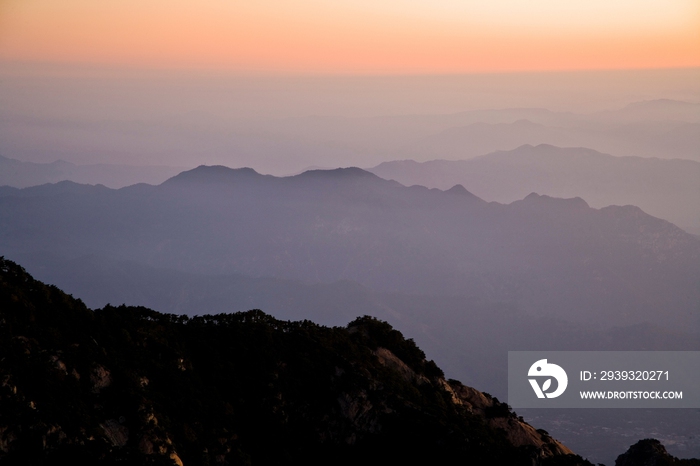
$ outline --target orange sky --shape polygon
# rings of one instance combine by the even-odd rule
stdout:
[[[700,67],[700,0],[250,0],[248,0],[0,0],[0,60],[68,62],[155,67],[193,68],[302,73],[448,73],[504,71],[686,67]]]

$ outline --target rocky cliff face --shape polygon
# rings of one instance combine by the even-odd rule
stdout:
[[[506,404],[491,396],[473,388],[465,386],[458,381],[454,380],[447,381],[443,378],[437,378],[438,390],[445,390],[450,396],[450,400],[454,405],[465,409],[469,413],[480,417],[491,429],[502,429],[509,443],[517,447],[527,447],[534,451],[537,458],[544,458],[561,455],[574,455],[573,451],[550,436],[544,430],[537,430],[513,413]],[[408,382],[420,385],[432,383],[426,377],[416,373],[388,349],[379,347],[375,352],[381,364],[386,366],[397,372]]]
[[[469,411],[483,417],[491,428],[503,430],[506,434],[508,441],[512,444],[519,447],[534,447],[539,458],[543,458],[561,455],[574,455],[573,451],[552,437],[544,430],[535,428],[524,421],[514,413],[509,411],[507,405],[488,395],[470,387],[464,386],[460,382],[451,380],[446,388],[454,393],[453,401],[466,407]]]

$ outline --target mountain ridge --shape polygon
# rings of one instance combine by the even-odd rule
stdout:
[[[477,296],[487,301],[514,301],[527,312],[554,313],[563,306],[568,315],[599,315],[606,322],[618,314],[620,319],[630,319],[630,312],[639,313],[633,322],[655,321],[654,307],[663,306],[672,315],[683,315],[687,325],[698,325],[686,311],[697,292],[690,284],[699,273],[700,241],[673,225],[629,208],[592,209],[581,198],[561,199],[535,194],[507,205],[484,202],[460,189],[444,191],[417,186],[406,187],[356,169],[312,172],[301,176],[281,178],[215,168],[213,178],[198,176],[212,171],[205,168],[194,172],[200,182],[114,189],[92,187],[69,197],[55,195],[62,187],[29,188],[0,195],[0,218],[7,227],[0,236],[0,247],[8,256],[45,251],[69,258],[94,253],[163,268],[215,274],[240,273],[249,276],[265,276],[311,282],[355,281],[377,291]],[[219,183],[219,175],[245,175],[245,183]],[[610,285],[601,290],[600,276]]]
[[[157,184],[181,171],[182,167],[156,166],[145,166],[106,164],[102,163],[81,165],[62,160],[46,163],[26,162],[0,155],[0,186],[6,185],[21,188],[63,181],[71,181],[81,184],[102,184],[115,189],[139,183]]]
[[[700,209],[687,199],[700,198],[700,162],[681,159],[653,159],[627,156],[619,157],[584,148],[560,147],[547,144],[521,146],[511,151],[498,151],[465,160],[436,160],[425,162],[396,161],[383,163],[369,170],[378,175],[407,185],[418,184],[433,188],[447,189],[455,184],[462,184],[479,197],[488,201],[507,203],[522,199],[531,192],[566,198],[581,197],[593,207],[600,208],[610,205],[636,205],[651,215],[663,218],[695,234],[700,234]]]

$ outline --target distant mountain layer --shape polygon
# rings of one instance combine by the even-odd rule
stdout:
[[[620,109],[587,114],[553,112],[542,109],[510,109],[474,111],[445,116],[438,122],[436,116],[430,121],[424,118],[423,126],[413,123],[416,130],[413,137],[393,154],[399,157],[424,161],[434,159],[466,159],[482,155],[496,150],[510,150],[525,144],[535,145],[544,144],[571,147],[586,147],[620,156],[658,157],[665,159],[679,158],[700,161],[700,104],[666,99],[634,102]],[[424,129],[428,127],[429,122],[433,124],[433,129],[428,135]]]
[[[141,307],[108,307],[94,312],[58,289],[34,280],[20,266],[0,258],[0,406],[0,463],[5,464],[133,464],[250,464],[261,465],[284,464],[438,464],[447,463],[531,465],[591,465],[543,431],[533,428],[495,398],[443,376],[442,371],[412,342],[385,322],[369,317],[358,318],[345,327],[327,328],[307,321],[293,322],[279,321],[259,311],[193,317],[163,314]]]
[[[469,125],[449,128],[413,141],[395,152],[396,156],[421,160],[439,159],[467,159],[496,150],[508,150],[526,144],[536,145],[542,143],[559,146],[574,147],[587,147],[621,156],[659,157],[665,159],[679,158],[700,162],[698,151],[700,147],[700,123],[691,123],[670,121],[638,121],[610,128],[606,124],[578,122],[571,126],[553,126],[541,124],[526,119],[494,124],[480,122]]]
[[[67,115],[63,108],[46,111],[47,98],[35,103],[42,109],[30,115],[13,112],[13,106],[0,107],[0,153],[21,160],[53,161],[57,159],[108,161],[115,163],[186,166],[217,163],[232,166],[251,166],[264,173],[285,174],[298,173],[306,166],[373,166],[384,161],[408,159],[423,161],[438,159],[462,160],[501,150],[512,150],[524,144],[547,144],[569,147],[585,147],[619,156],[656,157],[666,159],[679,158],[700,161],[700,103],[662,99],[639,102],[617,109],[589,114],[554,111],[543,108],[497,108],[441,114],[406,114],[368,117],[356,117],[322,114],[284,118],[235,118],[227,109],[238,106],[238,101],[224,106],[219,99],[231,98],[213,92],[205,98],[217,97],[215,113],[151,112],[152,108],[141,101],[123,102],[123,115],[113,115],[115,109],[96,108],[97,113]],[[40,179],[40,183],[67,180],[119,187],[142,181],[155,184],[166,178],[135,179],[131,171],[121,180],[115,167],[109,168],[114,174],[108,175],[94,167],[86,172],[99,171],[101,176]],[[86,110],[96,104],[91,100],[84,102]],[[294,101],[304,101],[295,94]],[[73,100],[64,103],[74,107]]]
[[[634,102],[618,110],[604,111],[595,113],[594,115],[604,120],[611,120],[619,122],[650,121],[680,121],[700,123],[700,104],[692,102],[688,102],[669,99],[655,99],[649,100]]]
[[[582,148],[561,148],[548,145],[525,145],[514,150],[497,152],[467,160],[437,160],[420,163],[408,160],[383,163],[369,170],[384,179],[392,179],[409,186],[415,184],[434,188],[445,189],[460,183],[485,200],[509,203],[535,192],[555,197],[582,197],[593,207],[604,207],[610,205],[635,205],[651,215],[665,219],[694,234],[700,234],[700,175],[700,162],[676,159],[672,160],[650,159],[635,157],[617,157]]]
[[[101,184],[113,188],[119,188],[139,183],[159,184],[180,172],[182,168],[159,166],[135,166],[102,164],[78,165],[63,161],[58,161],[51,163],[38,163],[24,162],[0,156],[0,186],[8,186],[21,188],[69,180],[77,183],[94,184]]]
[[[358,169],[311,171],[287,179],[260,175],[252,170],[204,166],[178,175],[159,186],[139,185],[116,190],[67,182],[24,189],[0,188],[0,250],[12,257],[22,254],[50,254],[69,259],[95,253],[110,260],[127,260],[149,266],[210,275],[234,273],[314,282],[355,281],[374,291],[471,297],[484,302],[506,302],[534,315],[614,325],[648,322],[694,331],[698,328],[697,304],[700,300],[700,240],[632,206],[592,209],[581,198],[559,199],[533,194],[509,205],[487,203],[460,187],[444,191],[415,186],[409,188]]]

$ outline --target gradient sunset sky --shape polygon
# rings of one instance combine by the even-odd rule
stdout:
[[[454,73],[514,71],[700,67],[700,0],[343,0],[118,0],[0,0],[0,61],[71,63],[140,67],[229,70],[246,72],[355,74]]]

